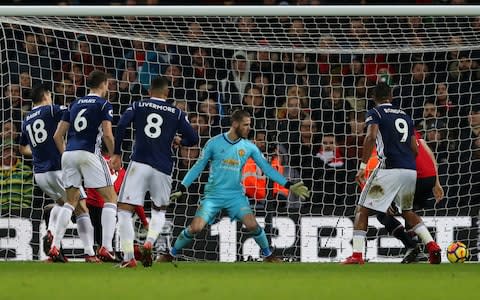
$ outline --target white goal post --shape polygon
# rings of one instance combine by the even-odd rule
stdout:
[[[304,180],[313,191],[313,196],[303,201],[283,194],[271,183],[267,183],[265,199],[252,199],[252,205],[277,255],[301,262],[328,262],[341,260],[351,253],[353,216],[359,189],[354,181],[365,133],[364,115],[371,104],[372,87],[379,81],[385,81],[392,86],[394,102],[412,116],[419,131],[432,149],[438,161],[440,180],[445,190],[445,198],[436,206],[431,198],[419,212],[443,249],[452,241],[461,240],[470,248],[473,261],[479,261],[480,149],[480,6],[412,6],[343,6],[1,6],[0,11],[0,47],[1,149],[17,149],[21,118],[31,108],[30,91],[38,82],[50,85],[56,104],[66,104],[86,93],[85,78],[95,68],[111,74],[109,99],[114,107],[114,124],[130,103],[147,96],[150,79],[158,75],[167,76],[172,86],[170,100],[186,111],[201,136],[201,146],[173,151],[177,161],[174,173],[174,188],[196,160],[200,149],[209,138],[227,128],[229,111],[241,107],[253,113],[253,133],[267,159],[279,158],[285,175],[292,180]],[[43,208],[52,201],[34,186],[31,174],[31,161],[17,154],[3,164],[0,181],[0,260],[44,260],[41,238],[45,231]],[[260,258],[259,248],[239,225],[220,214],[216,223],[208,227],[184,253],[184,259],[238,261]],[[193,216],[207,178],[204,174],[191,188],[186,201],[171,204],[168,211],[169,222],[158,242],[158,250],[163,252]],[[402,244],[389,235],[375,217],[370,217],[366,258],[380,262],[399,262],[402,251]],[[82,258],[81,244],[72,223],[63,247],[70,258]],[[130,131],[124,157],[126,164],[132,147],[133,135]],[[138,228],[137,238],[142,241],[145,232]]]

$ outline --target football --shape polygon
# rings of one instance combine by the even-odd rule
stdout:
[[[461,242],[453,242],[448,246],[447,251],[447,259],[452,263],[462,263],[467,260],[468,260],[470,255],[469,250],[465,244]]]

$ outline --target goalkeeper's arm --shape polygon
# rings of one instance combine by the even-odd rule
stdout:
[[[170,198],[171,201],[174,201],[180,198],[187,192],[188,188],[198,177],[205,168],[210,159],[212,155],[211,152],[212,152],[211,147],[208,141],[201,153],[199,158],[192,168],[188,171],[184,178],[177,189],[171,193]]]
[[[259,149],[255,146],[252,153],[252,157],[256,163],[264,172],[266,176],[288,189],[294,194],[302,198],[307,198],[310,196],[310,192],[307,188],[302,181],[295,183],[288,181],[284,176],[274,169],[262,155]]]

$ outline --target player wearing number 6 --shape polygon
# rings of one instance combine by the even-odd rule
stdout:
[[[411,118],[403,111],[391,106],[391,89],[386,83],[379,83],[375,89],[375,97],[376,107],[368,111],[366,119],[367,129],[367,134],[364,142],[361,166],[356,176],[357,181],[363,184],[366,165],[376,141],[379,165],[370,176],[360,196],[355,217],[353,237],[353,255],[344,260],[343,264],[364,264],[363,255],[365,251],[365,242],[369,211],[374,211],[385,213],[394,201],[402,212],[403,217],[425,244],[429,252],[429,263],[439,264],[441,260],[440,249],[419,216],[412,210],[417,176],[415,158],[418,151]]]
[[[95,188],[105,200],[101,218],[102,226],[102,246],[98,250],[98,256],[105,261],[115,261],[113,252],[112,243],[116,223],[117,197],[113,187],[109,168],[101,155],[100,146],[102,138],[108,150],[109,155],[113,154],[114,142],[112,130],[112,105],[104,98],[108,89],[108,75],[100,71],[94,71],[89,74],[87,81],[90,92],[87,96],[76,99],[64,114],[62,120],[59,124],[54,136],[55,143],[62,156],[62,162],[63,182],[66,188],[67,202],[63,207],[58,217],[56,232],[51,250],[49,255],[54,259],[58,254],[58,250],[72,213],[77,205],[79,190],[83,183],[86,188]],[[68,131],[68,138],[65,150],[64,148],[64,138]]]
[[[148,191],[153,202],[149,227],[147,238],[142,250],[143,254],[142,262],[145,267],[152,266],[152,248],[165,222],[165,212],[170,200],[171,185],[172,181],[171,175],[173,166],[172,153],[171,147],[173,142],[186,146],[192,146],[198,143],[199,139],[198,135],[189,122],[186,114],[166,101],[169,93],[168,80],[162,77],[156,77],[151,81],[150,92],[151,98],[133,103],[125,112],[119,121],[115,137],[115,148],[114,155],[110,158],[113,168],[119,168],[121,164],[121,147],[127,127],[132,123],[135,130],[135,141],[132,155],[119,196],[118,217],[120,241],[122,250],[124,254],[124,260],[120,267],[132,268],[136,266],[134,255],[134,228],[132,222],[132,215],[136,206],[143,206],[145,196]],[[176,137],[177,132],[182,136]]]

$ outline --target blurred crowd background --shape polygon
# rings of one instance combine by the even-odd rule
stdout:
[[[304,201],[287,196],[270,186],[267,203],[258,198],[257,205],[264,205],[269,209],[351,216],[359,190],[353,179],[362,153],[362,146],[365,135],[365,112],[373,106],[372,87],[379,81],[387,81],[393,88],[394,104],[412,116],[417,128],[434,152],[439,164],[440,179],[446,190],[446,197],[437,208],[445,208],[436,214],[463,211],[469,215],[480,202],[480,52],[468,44],[475,42],[467,36],[480,36],[480,17],[433,18],[429,17],[381,18],[240,18],[185,18],[168,21],[183,33],[183,43],[178,43],[178,36],[164,27],[154,30],[161,42],[76,33],[66,30],[2,23],[0,32],[1,66],[1,128],[2,158],[1,199],[2,215],[16,208],[30,208],[33,195],[42,196],[32,188],[31,162],[19,156],[17,143],[23,116],[31,107],[30,93],[33,85],[44,83],[51,87],[56,104],[67,105],[76,98],[86,95],[85,77],[94,69],[104,70],[111,75],[108,98],[114,108],[114,125],[130,103],[148,96],[149,82],[153,76],[164,75],[171,83],[169,101],[188,113],[189,119],[202,137],[199,147],[176,149],[177,166],[174,177],[180,181],[199,155],[200,149],[209,138],[228,129],[230,112],[237,108],[248,109],[253,116],[251,137],[269,160],[279,162],[285,175],[293,180],[302,180],[313,189],[313,197]],[[259,49],[199,46],[215,33],[211,21],[221,27],[228,38],[240,40]],[[379,50],[382,35],[376,31],[379,23],[397,29],[403,40],[398,40],[393,29],[389,31],[392,41],[405,41],[405,47],[397,52]],[[187,1],[191,4],[335,4],[346,1]],[[175,214],[187,216],[194,212],[206,178],[205,173],[186,202],[175,205]],[[474,1],[403,1],[399,3],[461,4]],[[178,4],[178,1],[129,1],[120,4]],[[285,43],[297,51],[271,51],[269,46]],[[433,48],[440,31],[449,38],[441,40],[447,47]],[[98,28],[109,25],[102,18],[92,18],[89,22],[98,22]],[[354,4],[378,4],[382,1],[348,1]],[[356,54],[334,51],[353,46]],[[132,144],[127,142],[124,148],[126,163]],[[61,1],[60,4],[85,4],[89,1]],[[332,50],[315,52],[298,50],[302,48]],[[33,4],[27,1],[12,1],[16,4]],[[361,52],[358,48],[378,50]],[[124,17],[126,24],[132,20]]]

